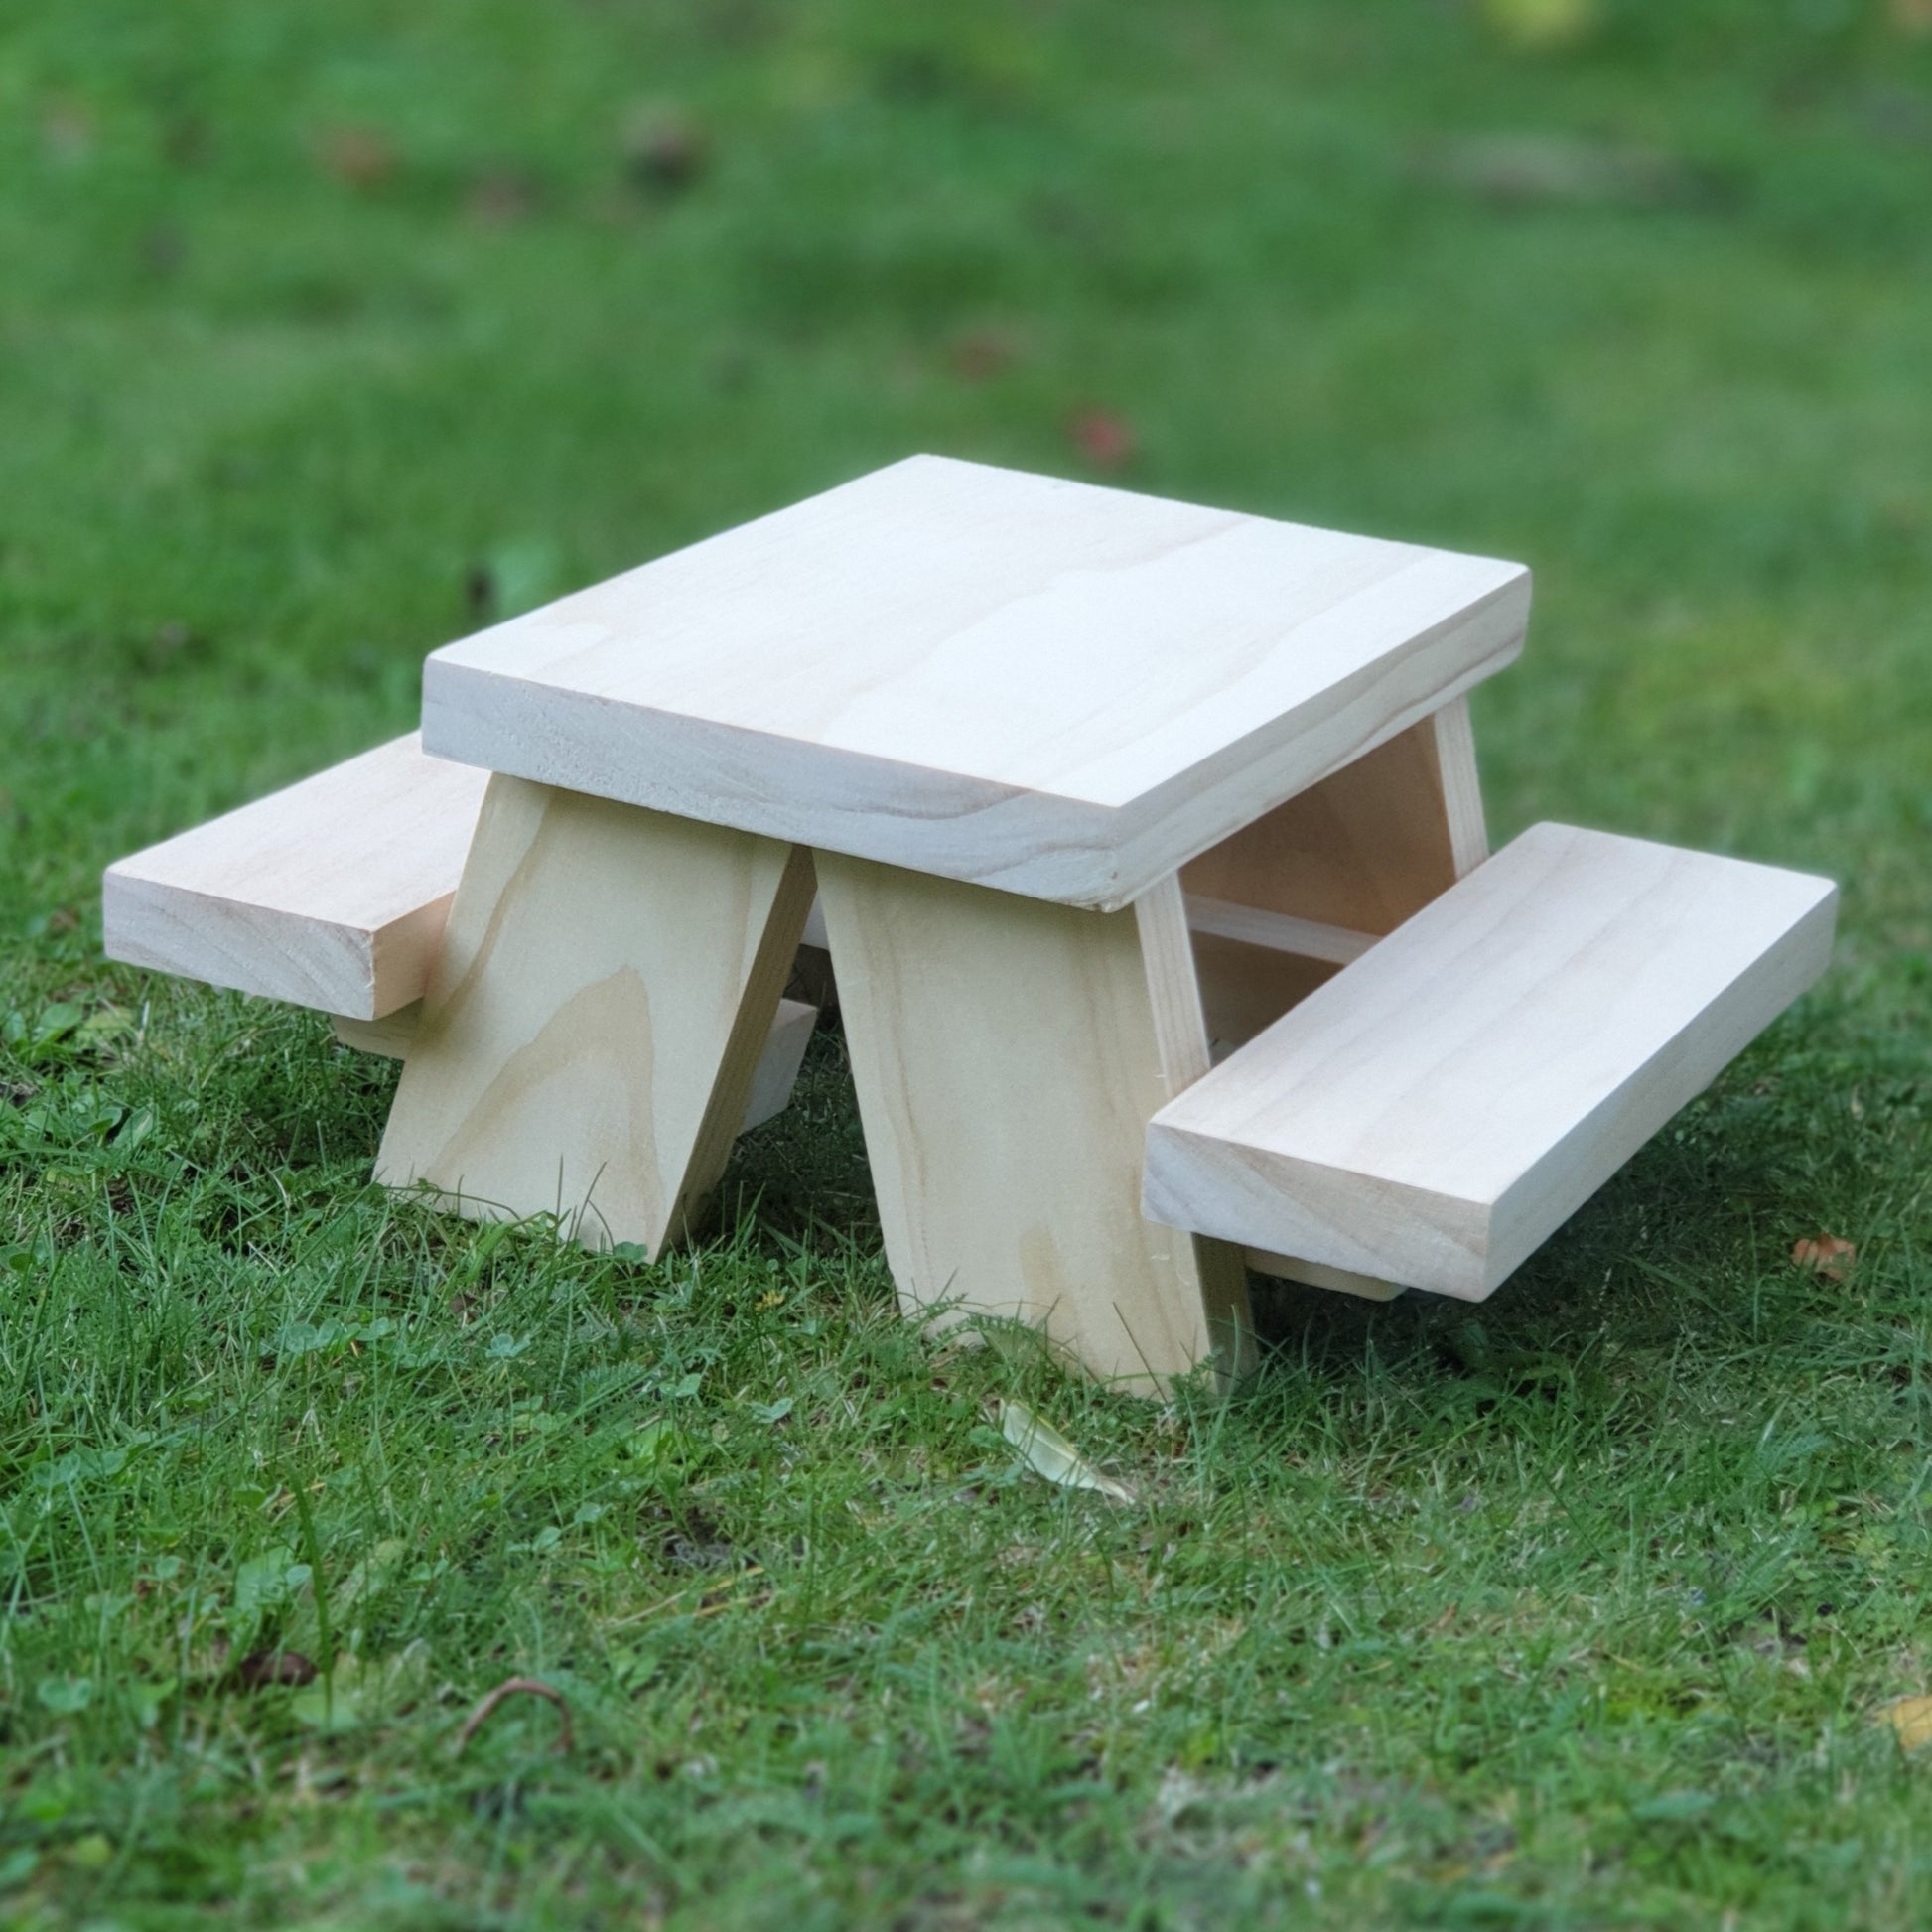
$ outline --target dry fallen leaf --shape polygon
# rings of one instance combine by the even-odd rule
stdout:
[[[1905,33],[1916,36],[1932,35],[1932,0],[1891,0],[1890,11],[1893,24]]]
[[[1799,1239],[1790,1253],[1793,1263],[1834,1281],[1844,1281],[1856,1259],[1856,1244],[1822,1231],[1816,1238]]]
[[[969,329],[954,337],[946,347],[947,359],[955,375],[968,382],[982,382],[1002,374],[1014,364],[1020,353],[1018,341],[1012,331],[996,326]]]
[[[370,189],[380,184],[395,172],[398,158],[393,144],[381,133],[362,127],[341,127],[324,131],[318,142],[318,157],[325,172],[357,189]]]
[[[1096,1491],[1118,1502],[1132,1504],[1137,1498],[1128,1486],[1094,1468],[1065,1437],[1023,1403],[1002,1401],[997,1404],[1001,1432],[1036,1473],[1059,1486]]]
[[[515,1677],[504,1681],[486,1694],[474,1708],[461,1727],[454,1751],[460,1755],[480,1728],[502,1703],[512,1695],[530,1695],[549,1701],[559,1713],[557,1748],[561,1754],[569,1755],[573,1746],[573,1731],[570,1708],[563,1694],[547,1683],[533,1678]]]
[[[1902,1698],[1883,1708],[1880,1714],[1891,1725],[1901,1746],[1908,1751],[1914,1751],[1932,1742],[1932,1695]]]
[[[631,177],[644,187],[666,194],[688,189],[704,171],[709,159],[710,143],[705,129],[683,108],[673,103],[657,103],[638,109],[626,130],[622,145]]]
[[[1101,469],[1117,469],[1131,462],[1138,450],[1138,440],[1132,425],[1118,413],[1098,408],[1088,408],[1076,412],[1068,422],[1067,433],[1070,441],[1082,457]]]
[[[466,208],[471,217],[487,226],[506,226],[526,218],[534,212],[538,199],[535,185],[528,177],[509,169],[493,169],[479,176],[466,195]]]

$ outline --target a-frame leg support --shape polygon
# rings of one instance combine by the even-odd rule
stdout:
[[[1172,879],[1128,911],[1103,914],[821,852],[817,860],[823,907],[890,1263],[906,1311],[986,1311],[1039,1326],[1099,1378],[1152,1392],[1209,1360],[1225,1378],[1243,1373],[1253,1353],[1244,1275],[1235,1250],[1145,1221],[1138,1208],[1146,1124],[1152,1112],[1207,1068],[1207,1051],[1179,889]]]
[[[498,775],[491,780],[378,1158],[377,1178],[395,1185],[426,1182],[450,1204],[483,1219],[554,1213],[588,1246],[634,1242],[653,1258],[681,1231],[725,1168],[814,894],[809,853],[779,842]]]

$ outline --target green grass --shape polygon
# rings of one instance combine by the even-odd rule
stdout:
[[[1579,38],[1539,49],[1452,0],[1001,0],[941,12],[867,0],[264,5],[74,0],[0,16],[0,1913],[25,1925],[945,1927],[971,1924],[1918,1927],[1932,1910],[1932,1778],[1871,1716],[1932,1680],[1932,50],[1903,3],[1603,0]],[[1159,1409],[1076,1385],[1025,1350],[928,1342],[894,1313],[838,1039],[820,1035],[799,1106],[741,1147],[715,1241],[655,1269],[429,1216],[366,1185],[393,1070],[334,1048],[321,1021],[103,964],[94,880],[105,860],[407,726],[422,652],[483,621],[919,448],[1079,474],[1070,420],[1099,408],[1133,427],[1129,486],[1531,560],[1541,577],[1529,655],[1476,702],[1495,830],[1552,815],[1818,868],[1847,886],[1834,975],[1483,1309],[1272,1295],[1269,1358],[1241,1399]],[[983,1404],[1020,1395],[1141,1490],[1136,1508],[1055,1491],[1017,1470]],[[236,1661],[274,1646],[340,1659],[333,1686],[245,1688]],[[705,141],[681,184],[632,161],[679,114]],[[1792,1240],[1826,1229],[1860,1244],[1843,1285],[1794,1269]],[[473,1702],[520,1672],[569,1702],[510,1701],[460,1750]]]

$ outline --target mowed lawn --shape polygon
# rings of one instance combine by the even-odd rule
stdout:
[[[69,0],[0,17],[0,1921],[28,1926],[531,1927],[1921,1926],[1932,1913],[1932,1774],[1881,1714],[1932,1677],[1932,17],[1918,0],[998,0],[942,10],[872,0],[420,0],[410,6]],[[1475,703],[1494,833],[1552,816],[1829,871],[1846,889],[1834,973],[1485,1307],[1266,1293],[1267,1363],[1237,1400],[1145,1404],[1077,1384],[1016,1339],[928,1341],[895,1312],[837,1033],[819,1035],[798,1104],[741,1146],[712,1239],[656,1268],[429,1215],[367,1185],[394,1068],[336,1047],[323,1020],[104,964],[96,877],[106,860],[410,726],[423,652],[483,622],[921,448],[1528,561],[1540,576],[1529,653]],[[985,1417],[993,1397],[1028,1400],[1139,1492],[1126,1507],[1027,1475]],[[563,1699],[512,1698],[463,1740],[476,1701],[520,1674]],[[1841,1279],[1793,1265],[1795,1240],[1855,1243]],[[243,1662],[279,1650],[336,1668],[307,1686]]]

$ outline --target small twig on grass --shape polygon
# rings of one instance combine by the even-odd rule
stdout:
[[[764,1596],[748,1602],[727,1598],[708,1603],[690,1613],[693,1620],[713,1616],[735,1606],[755,1610],[767,1607],[775,1596],[775,1592],[767,1592]]]
[[[569,1707],[564,1695],[543,1681],[524,1677],[513,1677],[496,1686],[477,1704],[464,1723],[458,1736],[454,1755],[461,1755],[478,1731],[503,1701],[512,1695],[527,1694],[541,1697],[554,1705],[559,1713],[558,1751],[568,1755],[573,1747],[573,1728]]]
[[[764,1574],[761,1565],[751,1565],[728,1577],[691,1584],[642,1610],[613,1621],[608,1627],[613,1629],[625,1627],[648,1620],[695,1591],[705,1595],[713,1595],[733,1587],[738,1584]],[[727,1606],[727,1602],[716,1602],[691,1613],[695,1616],[712,1614]]]

